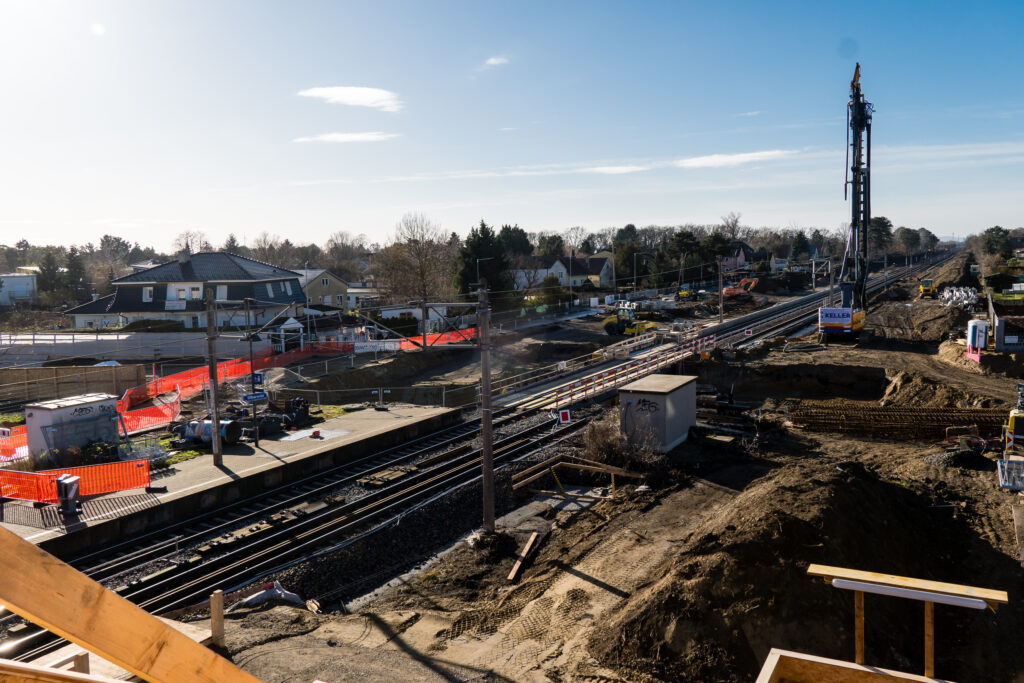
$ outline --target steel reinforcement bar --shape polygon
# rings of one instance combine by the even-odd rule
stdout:
[[[857,434],[870,436],[936,438],[944,438],[946,428],[952,426],[975,425],[982,435],[998,435],[1007,416],[1007,411],[999,409],[963,409],[888,407],[868,408],[852,406],[848,408],[799,408],[792,411],[790,420],[794,426],[814,431]]]

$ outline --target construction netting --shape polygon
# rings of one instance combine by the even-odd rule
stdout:
[[[56,480],[60,476],[66,474],[79,477],[79,493],[83,496],[90,496],[137,488],[147,487],[151,484],[150,464],[148,459],[136,460],[36,472],[23,472],[0,469],[0,497],[11,498],[47,503],[58,503]]]

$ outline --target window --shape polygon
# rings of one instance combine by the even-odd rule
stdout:
[[[326,277],[321,279],[322,286],[326,287],[329,286],[329,278],[326,278]]]
[[[284,286],[285,290],[288,295],[291,295],[292,293],[291,283],[286,281],[285,283],[284,281]]]
[[[326,295],[325,300],[326,303],[330,305],[331,303],[332,305],[332,295]]]
[[[272,284],[270,283],[266,283],[266,285],[267,295],[272,298],[273,297],[273,293]]]
[[[323,303],[323,295],[319,296],[319,303]]]
[[[227,285],[217,285],[216,292],[216,299],[223,300],[227,299]]]
[[[186,290],[183,288],[178,288],[176,291],[176,298],[179,300],[185,300],[186,298]]]
[[[153,298],[153,286],[147,286],[142,288],[142,302],[152,302]]]
[[[190,298],[194,300],[198,300],[202,298],[201,295],[201,287],[197,286],[191,286],[191,291]]]

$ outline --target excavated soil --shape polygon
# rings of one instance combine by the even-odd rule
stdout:
[[[970,272],[970,265],[978,263],[972,251],[965,251],[954,256],[945,263],[928,269],[921,274],[921,279],[932,278],[940,291],[946,287],[970,287],[981,288],[981,283],[977,276]]]
[[[914,300],[908,301],[883,301],[869,310],[866,324],[879,338],[918,342],[938,342],[945,341],[951,332],[964,328],[971,316],[969,312],[958,307],[944,306],[934,300]]]

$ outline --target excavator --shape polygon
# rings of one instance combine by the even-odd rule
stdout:
[[[938,294],[937,287],[932,279],[922,279],[919,286],[920,296],[921,299],[928,297],[933,298],[937,298]]]
[[[615,307],[615,313],[602,321],[602,326],[609,335],[617,335],[636,336],[657,329],[657,324],[651,321],[642,321],[637,319],[636,310],[629,306],[621,303]]]
[[[868,260],[868,228],[870,221],[871,124],[874,107],[865,98],[861,90],[860,77],[860,64],[857,63],[850,87],[850,100],[847,107],[848,128],[847,175],[844,187],[844,197],[848,189],[852,200],[851,223],[840,273],[838,280],[841,298],[839,307],[828,306],[819,308],[818,330],[822,338],[851,336],[862,331],[865,323],[866,292]]]

